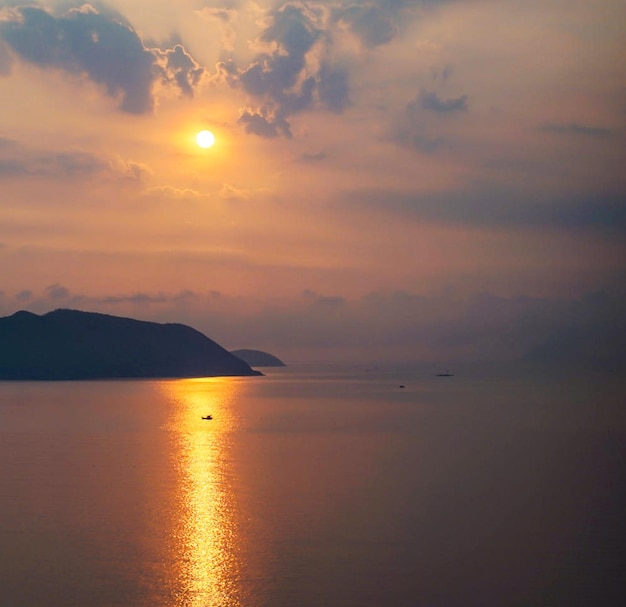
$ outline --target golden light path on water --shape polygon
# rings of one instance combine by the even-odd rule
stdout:
[[[229,439],[236,426],[233,404],[239,384],[237,378],[210,378],[173,381],[161,385],[175,406],[168,428],[174,440],[173,455],[176,459],[174,464],[178,472],[178,483],[175,508],[177,515],[172,532],[172,560],[176,563],[173,582],[176,605],[188,607],[242,607],[240,586],[239,536],[229,454]],[[213,416],[213,420],[202,420],[208,414]]]

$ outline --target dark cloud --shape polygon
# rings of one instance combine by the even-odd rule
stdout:
[[[287,2],[267,14],[268,24],[256,42],[265,46],[268,50],[259,53],[247,68],[240,71],[237,78],[230,69],[221,69],[220,76],[234,86],[239,83],[250,96],[261,98],[261,108],[257,110],[245,110],[241,120],[248,132],[267,137],[292,136],[288,118],[317,104],[335,113],[342,113],[350,104],[350,81],[348,69],[332,64],[334,37],[347,29],[359,39],[363,46],[372,49],[391,42],[409,20],[410,14],[417,8],[439,4],[436,0],[421,0],[417,2],[406,0],[374,0],[357,2],[338,0],[329,11],[321,5],[291,2]],[[426,109],[444,112],[466,110],[467,97],[444,100],[434,95]],[[445,67],[441,79],[448,79],[449,70]],[[416,146],[433,148],[416,139]],[[315,58],[309,62],[309,57],[314,54]]]
[[[460,97],[444,99],[434,92],[422,92],[419,96],[417,102],[421,108],[427,110],[439,113],[449,113],[467,111],[467,94]]]
[[[124,161],[118,158],[107,158],[79,151],[53,151],[32,149],[21,145],[16,141],[0,138],[0,179],[4,178],[8,179],[18,177],[42,177],[54,179],[71,179],[101,176],[116,179],[122,182],[130,182],[135,183],[141,181],[145,174],[150,172],[147,166],[131,161]]]
[[[259,53],[249,67],[240,74],[239,81],[250,95],[263,98],[265,102],[263,108],[258,111],[244,111],[239,122],[244,124],[247,132],[266,137],[291,136],[291,131],[287,119],[291,115],[305,109],[311,105],[316,84],[314,77],[301,78],[306,66],[306,55],[311,49],[321,33],[315,26],[310,15],[303,8],[293,5],[287,4],[271,14],[271,23],[259,38],[263,43],[277,45],[273,53]]]
[[[408,129],[399,129],[394,136],[394,140],[401,145],[412,148],[417,151],[427,154],[432,154],[438,150],[444,143],[444,139],[439,137],[431,137],[422,133],[413,133]]]
[[[230,11],[239,8],[243,3],[244,5],[245,0],[196,0],[196,3],[201,5],[203,7],[212,9]]]
[[[0,23],[0,36],[20,58],[43,68],[56,68],[76,75],[85,74],[94,82],[103,86],[109,96],[118,100],[121,111],[137,114],[149,112],[153,107],[153,85],[157,82],[174,85],[185,95],[192,95],[194,88],[199,82],[204,71],[188,54],[180,44],[167,51],[145,48],[137,33],[123,17],[110,11],[103,13],[86,4],[80,8],[67,11],[63,16],[57,17],[42,9],[34,6],[22,6],[15,9],[6,20]]]
[[[71,9],[65,16],[57,18],[42,9],[34,7],[18,7],[15,20],[3,22],[0,26],[0,34],[20,57],[41,67],[54,67],[78,74],[84,72],[96,83],[104,85],[109,95],[116,98],[120,97],[120,109],[132,113],[143,113],[151,110],[153,102],[151,92],[153,77],[154,56],[144,48],[136,33],[127,24],[98,13],[87,4],[80,9]]]
[[[433,120],[432,116],[427,116],[427,113],[435,113],[443,117],[455,113],[467,111],[467,95],[446,99],[434,92],[421,92],[412,102],[408,103],[392,128],[390,138],[401,146],[411,148],[421,153],[433,154],[446,143],[445,139],[437,133],[437,122]]]
[[[54,152],[34,151],[25,149],[13,142],[6,143],[6,139],[4,145],[0,140],[0,178],[5,178],[25,176],[37,177],[72,178],[94,175],[108,171],[110,167],[104,160],[91,154],[80,152]]]
[[[336,296],[320,295],[309,289],[305,289],[302,294],[303,298],[315,306],[321,306],[327,308],[332,308],[345,306],[348,302],[344,297]]]
[[[338,3],[331,12],[333,21],[347,28],[360,42],[365,48],[372,49],[392,42],[403,29],[405,25],[411,21],[414,13],[418,14],[426,8],[433,8],[440,4],[455,0],[362,0],[358,1],[346,0]]]
[[[350,192],[346,194],[347,203],[362,208],[366,206],[382,213],[391,213],[402,216],[408,220],[455,224],[470,226],[493,226],[578,229],[597,230],[607,234],[624,234],[626,230],[626,197],[622,194],[564,196],[547,199],[537,195],[525,195],[514,190],[478,187],[471,190],[434,194],[410,194],[371,189]]]
[[[10,177],[19,176],[27,174],[25,167],[20,163],[14,160],[8,159],[0,159],[0,177]]]
[[[230,60],[226,61],[221,61],[216,64],[216,74],[211,78],[217,83],[225,83],[234,88],[238,84],[239,78],[239,71],[234,61]]]
[[[25,302],[29,301],[33,298],[33,294],[32,291],[28,290],[22,290],[15,295],[15,299],[20,302]]]
[[[444,82],[448,81],[452,75],[453,69],[451,65],[447,64],[441,68],[436,68],[432,70],[431,76],[434,81],[438,81],[440,80]]]
[[[227,65],[218,66],[224,78],[233,84],[239,83],[248,94],[261,100],[261,108],[254,110],[244,109],[239,123],[244,124],[247,132],[266,137],[291,136],[289,117],[313,106],[317,101],[333,112],[340,113],[349,105],[349,79],[347,70],[331,66],[327,61],[308,61],[309,54],[319,45],[321,55],[330,47],[330,37],[323,27],[319,13],[313,12],[303,5],[287,3],[268,14],[268,25],[258,38],[258,43],[268,48],[266,52],[258,53],[249,66],[240,72],[236,80]]]
[[[570,135],[591,137],[602,138],[611,136],[613,132],[609,129],[600,127],[584,125],[577,123],[568,123],[564,124],[558,123],[546,123],[540,127],[540,131],[562,135]]]
[[[388,43],[394,38],[398,30],[397,17],[397,9],[401,8],[400,3],[365,3],[359,4],[355,3],[346,7],[335,9],[333,16],[335,20],[346,25],[365,47],[372,48]]]
[[[54,300],[66,299],[71,295],[68,289],[57,283],[49,286],[45,288],[46,298]]]
[[[1,137],[0,138],[0,151],[8,149],[15,147],[18,144],[15,140],[7,138]]]
[[[260,53],[252,63],[240,76],[240,80],[246,91],[253,95],[267,95],[279,102],[286,91],[294,87],[299,76],[305,66],[305,55],[311,49],[321,32],[316,28],[308,14],[301,8],[287,4],[272,14],[272,24],[260,35],[260,40],[266,43],[274,43],[279,46],[273,53]]]
[[[227,9],[215,9],[211,14],[216,18],[220,20],[225,23],[227,23],[231,21],[233,17],[232,11]]]
[[[334,113],[341,113],[347,108],[350,103],[349,98],[349,76],[346,69],[334,69],[326,63],[321,66],[319,74],[319,96],[321,101]]]
[[[185,290],[175,294],[167,293],[163,293],[151,294],[143,292],[127,295],[116,295],[108,296],[96,299],[94,303],[107,305],[128,304],[126,303],[144,305],[170,303],[178,303],[187,301],[196,297],[195,293],[189,290]]]
[[[7,47],[0,39],[0,76],[6,76],[10,73],[12,64],[12,59]]]
[[[250,134],[254,134],[266,138],[274,138],[282,135],[287,138],[291,138],[292,136],[289,123],[282,117],[267,110],[254,111],[249,109],[244,109],[238,119],[238,123],[243,125],[246,132]]]
[[[56,153],[52,158],[52,163],[61,174],[70,177],[93,174],[104,171],[106,167],[102,160],[90,154],[79,152],[73,153]]]
[[[305,153],[300,156],[299,160],[303,162],[312,163],[324,161],[328,156],[326,152],[323,150],[317,153]]]
[[[180,90],[182,94],[189,97],[193,97],[195,91],[206,72],[180,44],[176,44],[173,48],[162,52],[154,51],[157,55],[157,61],[159,65],[161,78],[163,82],[173,84]]]
[[[139,292],[130,294],[101,296],[97,297],[79,294],[74,294],[67,288],[59,283],[53,283],[37,293],[26,289],[16,293],[12,299],[20,306],[26,304],[30,310],[42,313],[56,308],[61,305],[65,307],[78,307],[82,309],[101,310],[105,311],[129,305],[133,307],[137,306],[147,309],[162,309],[163,307],[180,305],[184,307],[194,300],[198,298],[197,294],[189,290],[185,290],[175,293],[160,292],[156,293]],[[216,298],[215,292],[212,292],[211,297]]]

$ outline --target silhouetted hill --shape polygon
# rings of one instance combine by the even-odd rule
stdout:
[[[0,319],[0,379],[21,380],[70,380],[75,379],[232,376],[261,375],[247,364],[195,329],[181,324],[162,324],[81,311],[61,309],[40,316],[24,311]]]
[[[247,363],[252,367],[276,367],[287,366],[281,360],[271,354],[259,350],[247,349],[240,349],[238,350],[231,351],[231,353]]]

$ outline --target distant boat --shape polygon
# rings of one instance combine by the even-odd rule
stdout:
[[[454,375],[455,374],[448,371],[445,372],[439,373],[436,374],[437,377],[453,377]]]
[[[213,420],[212,415],[208,415],[206,416],[202,416],[202,419],[205,420]]]

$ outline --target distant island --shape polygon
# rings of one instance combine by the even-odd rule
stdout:
[[[263,374],[252,369],[250,365],[198,331],[183,324],[163,324],[76,310],[59,309],[40,316],[26,311],[20,311],[10,316],[0,318],[0,380],[66,380],[120,378],[144,378],[234,376],[250,376]]]
[[[273,355],[263,351],[251,349],[240,349],[231,351],[232,354],[249,364],[252,367],[282,367],[286,366],[285,363]]]

